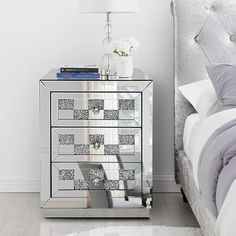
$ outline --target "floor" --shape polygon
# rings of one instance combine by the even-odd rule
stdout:
[[[117,225],[121,226],[146,225],[161,225],[185,227],[199,227],[188,204],[183,202],[181,194],[177,193],[170,193],[154,194],[153,208],[150,219],[143,220],[143,219],[136,220],[128,219],[115,219],[111,220],[107,219],[44,219],[39,208],[39,193],[0,193],[0,236],[65,236],[70,234],[73,232],[79,232],[98,227],[116,226]]]

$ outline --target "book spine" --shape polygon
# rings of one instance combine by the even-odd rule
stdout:
[[[88,73],[86,74],[82,73],[84,74],[80,73],[57,73],[57,77],[60,78],[66,78],[64,79],[73,78],[80,78],[85,79],[85,78],[87,79],[100,78],[100,73],[94,73],[90,74]]]
[[[98,73],[99,71],[99,69],[97,68],[68,68],[62,67],[61,69],[60,67],[60,72],[63,73]]]

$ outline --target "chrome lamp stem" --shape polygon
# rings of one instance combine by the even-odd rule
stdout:
[[[113,55],[109,52],[108,47],[109,45],[113,40],[111,36],[112,32],[111,17],[111,12],[107,12],[106,17],[106,23],[104,27],[104,29],[106,36],[104,40],[103,41],[104,52],[102,60],[103,62],[104,69],[102,74],[108,81],[109,77],[113,75],[112,70],[112,59]]]

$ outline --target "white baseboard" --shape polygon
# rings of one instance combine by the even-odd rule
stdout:
[[[0,178],[0,192],[40,192],[40,177],[38,176],[27,176],[23,177]],[[173,175],[156,175],[155,174],[153,183],[154,189],[153,187],[153,192],[178,192],[180,191],[180,187],[175,183],[175,179]]]
[[[26,176],[22,177],[23,176],[19,177],[3,178],[0,177],[0,192],[39,192],[40,190],[40,180],[39,176]]]
[[[154,185],[153,183],[154,189],[153,187],[153,192],[180,192],[180,188],[179,185],[176,184],[174,175],[154,175],[153,180],[154,178]]]

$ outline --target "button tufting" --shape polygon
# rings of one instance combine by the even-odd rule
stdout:
[[[216,10],[215,6],[213,4],[210,8],[211,11],[215,12]]]
[[[236,42],[236,35],[231,34],[230,36],[230,40],[233,42]]]
[[[194,38],[195,42],[199,42],[200,38],[199,35],[196,35]]]
[[[215,12],[216,10],[215,6],[213,5],[209,5],[205,6],[205,9],[211,11]]]

